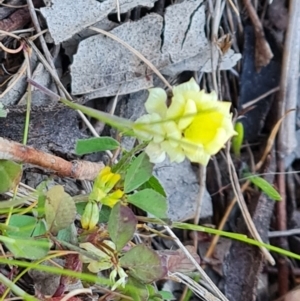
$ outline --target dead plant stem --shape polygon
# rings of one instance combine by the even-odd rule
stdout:
[[[187,257],[194,265],[200,274],[200,275],[211,287],[213,291],[220,299],[224,301],[228,301],[228,300],[222,293],[218,288],[212,281],[198,263],[195,259],[189,252],[186,248],[174,233],[169,226],[165,226],[164,227],[169,234],[174,240],[179,247],[184,253]]]
[[[19,143],[7,140],[0,137],[0,159],[15,161],[15,162],[32,164],[46,169],[49,169],[64,177],[70,177],[82,180],[94,180],[98,174],[105,165],[102,163],[96,163],[85,161],[74,161],[70,162],[63,159],[59,157],[37,150],[31,147],[25,146]]]
[[[280,117],[287,111],[293,110],[297,106],[299,63],[300,31],[300,2],[296,0],[289,0],[289,18],[286,35],[284,47],[282,67],[280,86],[280,91],[278,96],[277,109],[277,113]],[[284,157],[292,152],[297,145],[295,134],[295,124],[296,114],[294,110],[282,123],[277,140],[277,170],[279,173],[276,178],[279,192],[282,198],[282,200],[276,204],[277,230],[280,231],[286,231],[287,227],[286,198],[285,176],[281,173],[285,171],[284,161]],[[280,257],[278,261],[278,290],[280,296],[284,296],[289,290],[289,271],[287,261],[284,257]],[[287,238],[281,237],[279,240],[280,247],[284,248],[288,248]]]
[[[56,74],[57,75],[53,60],[53,59],[49,50],[46,43],[43,35],[40,35],[39,38],[42,48],[46,58],[52,69]],[[33,4],[32,0],[27,0],[27,3],[31,18],[37,33],[39,33],[41,32],[41,28],[36,14],[35,8]]]
[[[206,166],[200,165],[199,168],[199,182],[200,180],[199,187],[199,193],[196,205],[194,220],[194,224],[197,225],[198,225],[201,213],[201,209],[203,201],[205,191],[206,187]],[[197,231],[194,231],[194,245],[196,251],[198,248],[198,238]]]
[[[251,216],[249,212],[242,193],[239,186],[238,177],[235,170],[234,165],[230,156],[229,150],[229,146],[227,152],[228,167],[230,179],[232,183],[233,190],[240,208],[246,224],[249,231],[253,238],[262,243],[264,243],[263,242],[252,220]],[[261,250],[265,257],[271,265],[275,265],[275,261],[268,250],[264,247],[260,247]]]

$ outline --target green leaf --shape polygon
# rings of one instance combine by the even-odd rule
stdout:
[[[145,301],[149,299],[149,293],[146,285],[141,283],[134,278],[130,276],[129,275],[125,288],[119,287],[118,290],[119,290],[125,295],[130,297],[135,301]]]
[[[12,215],[9,221],[9,226],[17,227],[19,229],[17,232],[13,231],[9,231],[9,230],[6,232],[7,236],[13,235],[14,236],[22,237],[22,238],[31,236],[37,223],[37,219],[35,217],[24,215],[15,214],[13,215]]]
[[[138,145],[128,152],[127,153],[124,149],[122,152],[122,156],[119,162],[116,164],[112,166],[112,172],[115,173],[123,173],[123,172],[128,170],[128,166],[130,165],[131,158],[137,153],[139,153],[146,147],[148,143],[145,143],[145,142]]]
[[[70,243],[76,245],[78,244],[77,229],[74,223],[72,223],[66,228],[59,231],[56,238],[58,240]]]
[[[153,285],[149,285],[148,283],[147,288],[149,293],[149,297],[148,301],[161,301],[165,300],[163,299],[161,294],[159,293],[161,292],[157,292],[157,290]]]
[[[45,218],[50,231],[54,234],[57,234],[58,231],[68,227],[75,219],[76,213],[76,207],[73,198],[68,194],[64,190],[63,186],[57,185],[47,191],[47,196],[45,204]]]
[[[167,199],[157,192],[151,189],[145,189],[143,190],[131,195],[128,195],[128,202],[145,211],[159,218],[166,218],[167,216],[166,212],[167,212]]]
[[[76,146],[76,154],[79,155],[90,154],[90,153],[117,149],[119,146],[119,142],[114,139],[110,137],[94,137],[96,138],[82,139],[77,141]]]
[[[11,216],[9,223],[9,225],[19,228],[19,231],[6,231],[7,237],[1,237],[0,241],[2,241],[9,250],[13,253],[15,257],[18,257],[35,260],[43,257],[47,254],[50,249],[50,244],[49,240],[45,238],[39,239],[35,239],[31,236],[35,236],[39,235],[44,234],[46,229],[42,225],[42,220],[38,224],[36,218],[32,217],[33,216],[19,215],[16,214]]]
[[[166,195],[165,191],[163,187],[159,181],[156,177],[152,175],[149,180],[140,186],[140,189],[148,189],[146,188],[152,189],[157,192],[161,194],[162,196],[166,197]]]
[[[109,221],[109,217],[111,212],[111,208],[108,206],[104,205],[103,204],[99,213],[99,219],[98,223],[107,223]]]
[[[268,196],[272,199],[278,201],[279,201],[282,199],[280,195],[277,191],[271,184],[261,177],[255,175],[249,174],[251,173],[246,173],[245,176],[249,178],[249,179],[253,184],[259,188]]]
[[[144,152],[134,159],[129,168],[125,176],[124,189],[124,193],[128,193],[136,189],[142,185],[144,183],[149,180],[149,179],[152,175],[153,165],[154,164],[150,163],[149,158],[146,154],[145,152]]]
[[[237,135],[232,138],[232,149],[235,155],[238,157],[240,156],[241,147],[243,142],[244,136],[244,128],[242,123],[241,122],[237,122],[235,125],[235,130],[237,133]]]
[[[50,241],[46,238],[40,239],[37,240],[29,237],[25,239],[17,236],[10,236],[8,237],[0,236],[0,241],[2,241],[12,254],[17,258],[23,258],[27,259],[36,260],[42,258],[47,255],[50,249],[51,245]]]
[[[163,300],[176,300],[176,299],[172,293],[168,291],[159,291],[159,294],[162,296]]]
[[[113,208],[110,215],[108,223],[108,231],[113,242],[115,243],[117,251],[120,251],[132,238],[136,229],[137,220],[134,214],[130,208],[126,206],[122,205],[118,202]]]
[[[0,193],[3,193],[8,191],[11,189],[15,188],[15,187],[19,182],[21,177],[22,171],[22,166],[12,161],[4,160],[0,160]]]
[[[128,274],[143,283],[150,283],[158,280],[166,276],[167,270],[162,264],[161,260],[158,254],[154,251],[142,244],[139,244],[128,251],[124,256],[120,258],[120,265],[125,268],[129,270]]]
[[[36,226],[33,232],[32,237],[40,236],[45,234],[47,232],[47,228],[46,225],[45,220],[40,220],[36,225]]]

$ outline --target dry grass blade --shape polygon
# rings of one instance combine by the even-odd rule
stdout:
[[[278,87],[276,87],[272,89],[256,98],[250,101],[245,104],[242,105],[242,109],[244,110],[250,107],[251,106],[255,105],[256,103],[270,95],[278,91],[279,91],[280,88]]]
[[[197,270],[200,274],[201,278],[205,280],[211,287],[211,288],[216,295],[223,301],[228,301],[228,300],[222,293],[218,288],[208,276],[205,272],[186,248],[174,233],[168,226],[164,226],[164,227],[171,237],[175,239],[174,240],[179,247],[184,253],[187,257],[194,265]]]
[[[125,42],[116,36],[104,30],[94,27],[90,26],[89,29],[93,30],[106,36],[107,36],[116,41],[125,47],[130,51],[133,53],[152,69],[152,70],[164,83],[171,91],[172,89],[172,87],[164,77],[154,65],[148,60],[139,52],[135,50],[135,49]]]
[[[275,138],[280,128],[280,126],[283,120],[290,111],[289,111],[282,117],[277,122],[273,128],[269,137],[267,141],[267,144],[261,159],[260,160],[255,166],[255,171],[258,171],[262,166],[267,156],[270,152],[274,144],[275,140]],[[225,213],[218,227],[218,230],[223,230],[223,229],[228,218],[237,200],[237,196],[235,196],[227,208]],[[208,250],[207,251],[205,255],[205,258],[210,258],[212,255],[217,244],[219,239],[219,235],[215,235],[213,239]],[[239,191],[242,193],[247,189],[250,184],[250,181],[246,181],[242,186]]]
[[[91,288],[82,288],[78,289],[75,289],[71,291],[63,297],[60,301],[66,301],[77,295],[81,294],[85,294],[92,295],[92,291]]]
[[[199,222],[200,217],[201,213],[201,208],[202,202],[204,195],[206,187],[206,166],[199,165],[199,176],[200,180],[199,187],[199,192],[197,200],[195,214],[194,219],[194,223],[196,226]],[[194,236],[194,246],[197,251],[198,248],[198,237],[195,231]]]
[[[226,223],[233,208],[237,201],[237,197],[235,196],[231,201],[226,210],[225,214],[224,214],[218,227],[218,230],[223,230],[224,227]],[[205,255],[205,258],[210,258],[213,254],[215,248],[217,244],[220,237],[219,235],[215,235],[212,240],[210,245]],[[243,193],[248,187],[250,183],[250,181],[246,181],[242,186],[241,189],[241,193]]]
[[[285,115],[280,118],[276,123],[273,129],[272,130],[270,135],[267,141],[267,144],[262,157],[258,163],[256,164],[255,169],[256,171],[259,170],[262,166],[267,156],[270,152],[274,143],[275,139],[276,136],[284,119],[290,112],[294,111],[294,109],[292,109],[285,113]]]
[[[192,292],[202,300],[209,301],[219,301],[221,300],[210,293],[210,292],[193,280],[182,273],[176,272],[169,275],[169,278],[177,282],[180,282],[185,284]]]
[[[249,231],[253,237],[253,238],[262,243],[264,243],[263,242],[252,220],[251,216],[249,212],[239,185],[239,181],[236,173],[235,168],[230,155],[229,151],[229,147],[228,146],[227,153],[228,167],[230,178],[230,179],[232,183],[233,190],[245,221]],[[264,247],[260,247],[260,248],[264,255],[271,265],[275,265],[275,261],[268,250]]]

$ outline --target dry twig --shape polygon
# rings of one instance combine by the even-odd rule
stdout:
[[[296,109],[298,87],[299,65],[300,30],[300,1],[292,0],[289,3],[289,21],[284,48],[280,87],[280,91],[278,97],[278,114],[282,116],[287,110]],[[279,192],[282,198],[282,201],[276,204],[277,214],[277,231],[286,231],[287,227],[286,198],[285,178],[282,173],[285,169],[284,162],[284,157],[293,151],[297,144],[295,133],[295,121],[296,115],[293,111],[282,124],[277,141],[277,167],[279,173],[277,177],[277,184]],[[286,259],[282,256],[278,261],[278,287],[279,295],[282,296],[288,292],[289,288],[289,280],[288,282],[289,268]],[[280,246],[284,248],[289,247],[285,237],[280,237],[279,242]]]
[[[255,53],[255,62],[256,68],[258,71],[263,67],[269,64],[269,63],[273,56],[273,54],[269,45],[265,37],[263,27],[254,7],[253,6],[250,0],[243,0],[245,6],[248,12],[250,18],[253,24],[255,31],[256,42]]]
[[[25,146],[19,143],[7,140],[0,137],[0,160],[9,160],[21,163],[27,163],[35,165],[44,168],[52,170],[61,176],[66,177],[70,177],[82,180],[94,180],[105,164],[101,163],[96,163],[85,161],[74,161],[70,162],[63,159],[59,157],[37,150],[31,147]]]

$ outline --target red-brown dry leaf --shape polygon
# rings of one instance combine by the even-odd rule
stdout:
[[[188,259],[181,249],[177,249],[179,250],[167,250],[159,251],[158,253],[159,255],[163,260],[166,264],[168,271],[173,272],[183,272],[181,273],[189,272],[193,271],[195,268],[194,264]],[[200,264],[200,258],[195,249],[193,246],[186,246],[186,248],[197,262]]]
[[[64,268],[68,270],[71,270],[77,272],[81,272],[82,270],[82,262],[79,258],[79,255],[77,254],[67,254],[65,258],[66,261],[65,262]],[[78,280],[77,279],[72,277],[66,276],[61,276],[59,286],[56,291],[53,295],[53,297],[61,297],[64,293],[68,284],[74,283]]]
[[[299,301],[300,299],[300,289],[292,291],[291,291],[285,296],[284,301]]]

